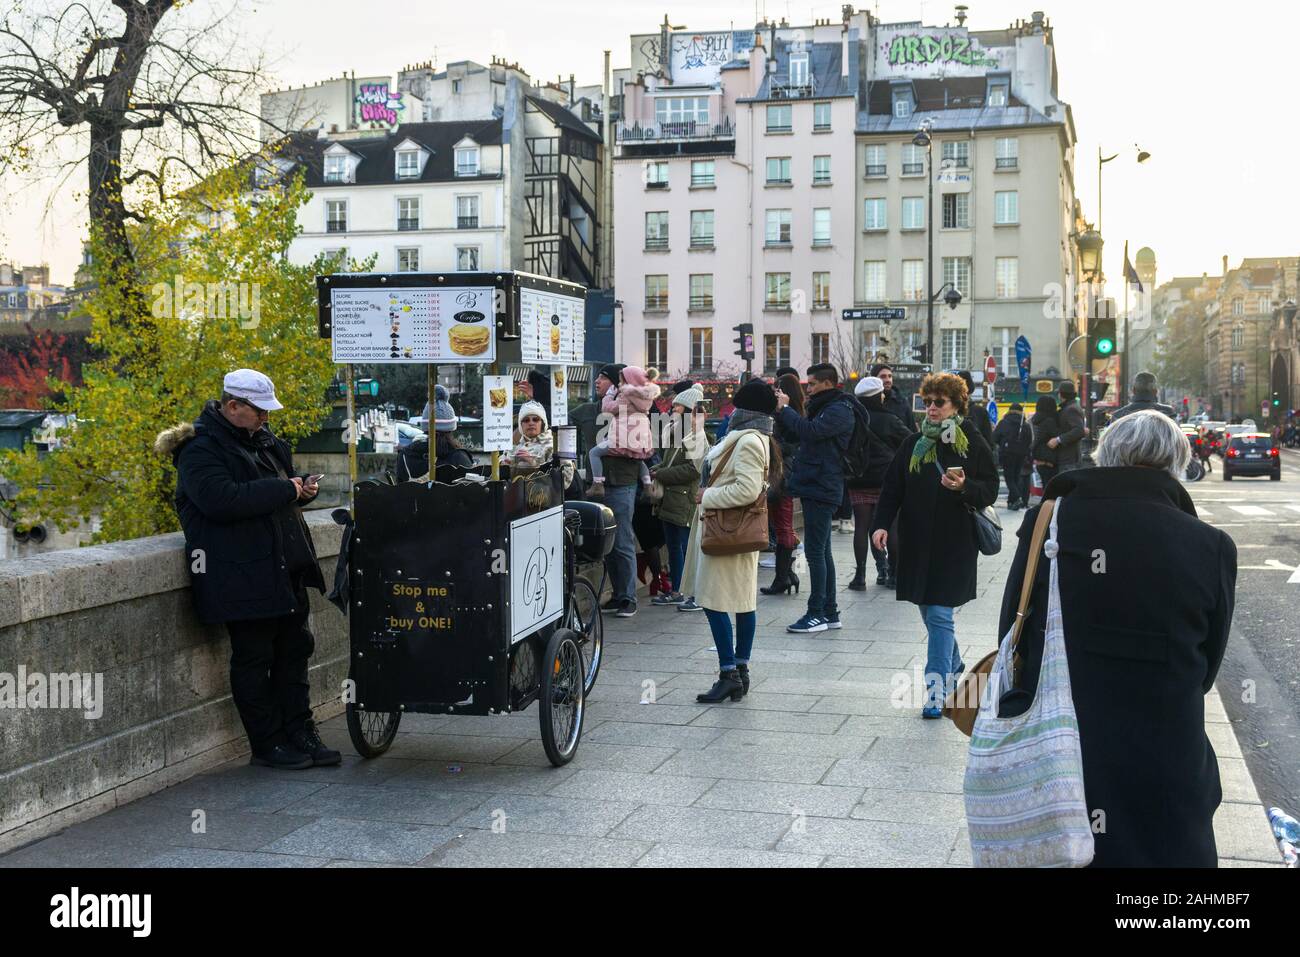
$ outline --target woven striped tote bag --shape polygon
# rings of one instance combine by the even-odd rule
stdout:
[[[1086,805],[1077,717],[1073,705],[1061,614],[1057,533],[1062,499],[1056,499],[1044,552],[1050,563],[1050,584],[1043,652],[1035,700],[1023,715],[1001,719],[997,713],[1001,690],[1009,688],[1015,633],[1014,625],[1001,643],[973,730],[964,782],[964,799],[975,867],[1083,867],[1093,859],[1094,842]]]

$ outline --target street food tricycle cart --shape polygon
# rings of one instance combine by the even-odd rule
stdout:
[[[515,712],[538,701],[542,742],[549,760],[559,767],[573,758],[579,745],[587,696],[599,670],[603,640],[597,589],[578,574],[579,563],[602,561],[614,544],[612,512],[600,503],[564,502],[560,454],[573,445],[572,430],[557,428],[557,459],[523,475],[503,476],[498,454],[512,448],[513,398],[509,376],[484,375],[484,445],[492,453],[492,466],[453,470],[452,481],[434,481],[436,446],[430,433],[430,471],[424,482],[356,481],[354,445],[350,443],[352,502],[340,563],[346,563],[346,588],[340,591],[348,614],[351,658],[345,702],[350,737],[362,757],[376,757],[390,748],[404,712],[484,715]],[[345,274],[317,277],[321,336],[332,338],[334,359],[350,369],[353,363],[428,362],[431,404],[436,362],[481,362],[496,367],[500,352],[518,350],[520,361],[551,366],[561,427],[565,424],[565,366],[582,362],[585,290],[577,285],[518,272],[425,274]]]

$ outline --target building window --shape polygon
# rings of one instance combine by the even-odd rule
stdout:
[[[990,353],[996,361],[999,375],[1005,377],[1012,376],[1018,369],[1015,356],[1015,342],[1019,335],[1018,328],[1010,327],[995,327],[991,330],[993,339],[990,348]]]
[[[713,330],[709,328],[692,328],[690,332],[691,338],[691,369],[695,371],[711,371],[713,364],[712,350],[713,340]]]
[[[785,246],[791,244],[791,211],[787,209],[768,209],[766,213],[766,222],[765,245],[770,246]]]
[[[790,303],[791,274],[787,272],[765,273],[765,307],[771,309],[789,309]]]
[[[479,165],[479,149],[475,147],[465,147],[455,149],[455,176],[477,176],[480,170]]]
[[[708,97],[696,97],[666,96],[657,98],[655,102],[656,122],[661,126],[668,124],[709,124]]]
[[[668,163],[663,161],[645,163],[645,177],[646,188],[668,188]]]
[[[831,242],[831,208],[814,208],[813,213],[813,246],[829,246]]]
[[[330,233],[339,233],[347,231],[347,200],[326,200],[326,207],[327,220],[326,231]]]
[[[1008,105],[1008,82],[1005,80],[994,80],[989,82],[988,93],[988,100],[987,105],[990,107],[1004,107]]]
[[[789,157],[768,157],[766,163],[766,181],[768,185],[787,185],[791,183],[791,161]]]
[[[663,311],[668,309],[668,297],[669,291],[667,274],[645,275],[645,311]]]
[[[971,294],[972,263],[970,257],[944,257],[942,262],[943,274],[943,282],[952,284],[965,299],[969,299]]]
[[[776,369],[790,365],[790,336],[786,334],[764,335],[764,371],[768,374],[774,374]]]
[[[866,261],[864,265],[864,302],[882,302],[886,300],[886,263],[882,261]]]
[[[942,160],[946,165],[961,168],[969,168],[969,140],[955,140],[942,142]]]
[[[329,183],[342,183],[347,182],[347,157],[342,155],[330,155],[325,157],[324,172],[324,182]]]
[[[1018,138],[1012,137],[995,139],[995,168],[999,170],[1018,168]]]
[[[912,116],[913,108],[911,92],[908,88],[895,88],[892,93],[893,116],[897,118],[906,118]]]
[[[462,79],[452,79],[452,90],[453,94],[457,94],[461,92],[462,84]]]
[[[479,225],[479,197],[476,195],[456,196],[457,224],[457,229],[476,229]]]
[[[666,368],[668,363],[667,355],[668,333],[667,329],[651,329],[646,331],[646,365],[661,369]]]
[[[419,248],[399,248],[397,251],[397,272],[419,272]]]
[[[812,364],[824,364],[830,362],[830,333],[813,333],[811,337],[811,342]]]
[[[714,244],[714,210],[696,210],[691,212],[690,231],[690,246],[694,248],[711,248]]]
[[[420,229],[420,199],[416,198],[399,198],[398,203],[398,231],[416,230]]]
[[[1234,316],[1240,316],[1244,315],[1244,300],[1241,298],[1233,298],[1231,306],[1231,314]]]
[[[969,193],[945,193],[942,198],[943,221],[942,225],[944,229],[963,228],[969,228],[970,224],[969,213]]]
[[[769,104],[766,109],[766,133],[789,133],[792,128],[792,106],[788,104]]]
[[[828,155],[819,155],[813,157],[813,184],[823,184],[831,182],[831,157]]]
[[[807,53],[791,54],[788,63],[787,80],[789,87],[806,87],[809,83],[809,57]]]
[[[332,267],[334,271],[345,271],[347,266],[347,248],[336,248],[334,249],[327,249],[323,251],[325,258]]]
[[[1240,349],[1244,347],[1244,326],[1238,325],[1233,328],[1231,339],[1231,348],[1235,350]]]
[[[887,177],[887,147],[883,145],[868,145],[865,150],[865,176],[869,178]]]
[[[812,275],[813,298],[812,307],[816,309],[830,309],[830,271],[815,271]]]
[[[1259,314],[1265,314],[1271,311],[1272,307],[1271,299],[1262,295],[1256,302],[1256,307],[1255,311]]]
[[[654,211],[645,213],[645,250],[667,250],[669,243],[668,220],[668,211]]]
[[[1018,297],[1018,259],[1013,257],[998,257],[995,262],[995,297],[1013,299]]]
[[[924,176],[926,153],[925,149],[912,143],[905,143],[902,149],[902,176]]]
[[[691,166],[691,186],[715,186],[715,160],[693,160]],[[667,163],[659,165],[666,167]]]
[[[941,366],[946,369],[966,369],[968,365],[968,331],[964,329],[943,329],[941,333]]]
[[[693,274],[689,276],[690,286],[689,309],[694,310],[710,310],[714,309],[713,300],[713,274]]]
[[[1018,191],[1000,191],[995,193],[995,225],[1013,225],[1018,224]]]
[[[902,260],[902,298],[907,301],[923,301],[925,297],[925,260]]]
[[[820,102],[814,104],[814,132],[820,132],[829,131],[831,128],[831,110],[832,104],[829,102]]]
[[[883,198],[869,198],[864,201],[864,230],[883,230],[887,228],[887,200]]]
[[[479,247],[457,246],[456,251],[457,270],[462,271],[477,271],[479,268]]]
[[[419,152],[414,150],[406,150],[396,153],[397,163],[396,174],[398,179],[413,179],[419,176]]]
[[[925,229],[925,197],[902,197],[902,229],[906,230],[913,229]]]

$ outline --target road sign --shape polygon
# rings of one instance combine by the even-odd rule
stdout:
[[[995,383],[997,376],[997,372],[996,359],[991,355],[986,357],[985,366],[985,381],[991,386]]]
[[[898,307],[867,307],[842,310],[842,320],[849,321],[875,320],[887,322],[904,320],[906,316],[906,308]]]

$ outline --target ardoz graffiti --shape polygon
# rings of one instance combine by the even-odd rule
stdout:
[[[398,113],[403,107],[400,94],[391,93],[388,84],[361,84],[356,95],[356,102],[359,108],[359,119],[363,122],[381,122],[391,125],[396,125],[398,121]]]
[[[911,34],[895,36],[888,44],[888,61],[891,66],[924,65],[932,64],[937,61],[979,67],[999,67],[998,60],[979,47],[968,37],[945,34],[940,36]]]

